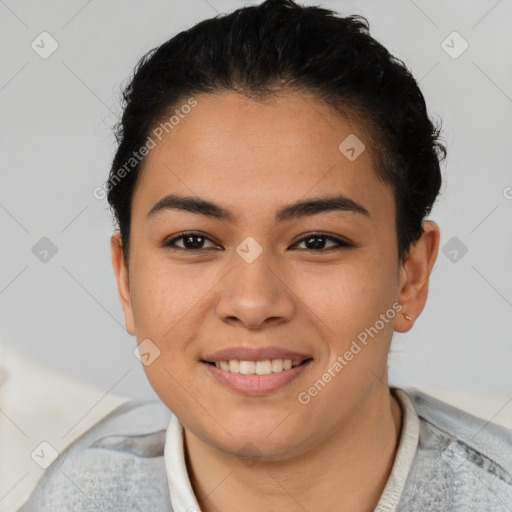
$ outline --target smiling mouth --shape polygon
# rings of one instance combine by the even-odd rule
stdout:
[[[208,364],[229,373],[237,373],[245,375],[269,375],[275,373],[280,373],[305,364],[312,360],[312,358],[307,358],[302,360],[280,359],[270,359],[258,361],[237,360],[219,361],[214,362],[201,360],[202,363]]]

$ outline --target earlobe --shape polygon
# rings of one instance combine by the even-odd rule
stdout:
[[[126,329],[129,334],[135,335],[132,304],[130,292],[130,286],[128,272],[124,258],[120,232],[117,231],[110,237],[112,264],[117,284],[118,295],[124,312]]]
[[[400,269],[400,294],[398,301],[402,306],[401,314],[397,318],[395,322],[395,330],[398,332],[406,332],[411,329],[415,321],[421,313],[426,303],[428,292],[428,287],[430,275],[438,254],[440,234],[439,228],[435,222],[426,220],[423,224],[423,232],[420,238],[411,249],[409,256]]]

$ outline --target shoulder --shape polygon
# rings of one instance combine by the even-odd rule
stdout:
[[[152,510],[153,512],[172,511],[163,456],[167,429],[173,414],[160,401],[129,401],[122,404],[67,447],[46,471],[20,512],[48,512],[97,510],[112,511]]]
[[[432,510],[483,510],[481,505],[485,504],[486,510],[501,511],[512,511],[512,430],[473,415],[414,388],[403,389],[409,398],[419,419],[419,441],[415,457],[404,490],[404,502],[409,502],[404,510],[420,510],[428,504],[436,504]],[[416,502],[419,508],[414,508]]]

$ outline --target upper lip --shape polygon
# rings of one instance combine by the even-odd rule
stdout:
[[[203,361],[210,362],[216,362],[233,360],[256,361],[260,361],[270,359],[289,359],[293,361],[309,359],[311,356],[298,352],[285,349],[275,346],[256,348],[252,348],[241,346],[223,349],[203,356]]]

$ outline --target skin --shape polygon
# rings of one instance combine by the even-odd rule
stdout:
[[[372,511],[377,504],[393,465],[402,423],[402,410],[388,387],[386,362],[393,332],[408,332],[426,304],[429,278],[439,247],[439,228],[433,221],[423,222],[424,232],[404,264],[398,262],[394,198],[391,189],[376,177],[374,158],[363,128],[348,121],[309,94],[283,93],[270,102],[258,103],[234,92],[196,95],[198,105],[148,154],[132,200],[129,270],[123,258],[118,231],[111,238],[112,260],[127,330],[139,343],[148,338],[160,349],[160,356],[144,369],[154,390],[184,426],[187,470],[202,511],[210,512],[242,508],[249,512],[269,508],[285,511]],[[250,398],[223,386],[211,377],[200,361],[204,353],[239,345],[254,347],[275,345],[310,354],[314,362],[295,380],[272,394]],[[372,325],[395,303],[400,303],[412,322],[399,313],[305,406],[296,397],[318,380],[364,329]],[[327,195],[340,193],[365,206],[371,217],[352,212],[332,211],[275,224],[275,210],[302,199]],[[234,224],[179,210],[165,210],[148,220],[145,215],[158,200],[170,192],[206,198],[232,211],[239,219]],[[321,253],[303,240],[311,231],[321,231],[353,243],[355,247]],[[175,251],[162,245],[182,231],[199,231],[207,237],[203,253],[184,248],[183,238]],[[355,134],[368,148],[355,160],[350,162],[337,147],[350,134]],[[264,251],[249,264],[235,250],[247,236],[253,237]],[[238,453],[242,448],[245,455],[258,457],[250,467]],[[325,249],[337,246],[326,239]]]

